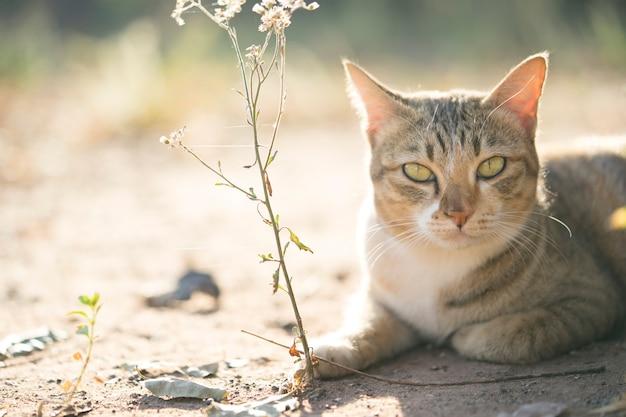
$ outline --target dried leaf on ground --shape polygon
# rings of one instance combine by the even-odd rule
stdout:
[[[131,362],[120,365],[120,368],[133,372],[136,372],[142,376],[148,378],[154,378],[165,375],[172,375],[176,374],[181,375],[185,374],[182,369],[178,366],[170,363],[157,361],[141,361],[137,362]]]
[[[151,378],[155,378],[166,375],[185,375],[191,377],[204,378],[215,375],[219,368],[219,363],[217,362],[196,366],[178,366],[170,363],[158,361],[140,361],[138,362],[130,362],[122,364],[118,367],[128,371],[135,372],[144,377]]]
[[[567,409],[567,405],[560,403],[539,402],[520,406],[514,413],[499,413],[497,417],[560,417],[566,415]]]
[[[236,358],[229,360],[225,361],[226,364],[228,368],[237,368],[242,367],[248,364],[249,360],[244,358]]]
[[[204,293],[218,299],[220,295],[220,290],[212,275],[194,270],[189,270],[178,280],[176,288],[172,291],[159,295],[147,297],[146,300],[147,305],[151,307],[170,307],[174,306],[181,301],[185,301],[190,299],[194,293]]]
[[[51,330],[45,326],[34,330],[7,336],[0,341],[0,360],[7,359],[13,357],[30,355],[32,352],[44,350],[48,344],[66,339],[65,333]]]
[[[272,396],[260,401],[239,405],[233,405],[214,403],[208,408],[208,416],[213,417],[277,417],[283,415],[284,412],[296,410],[300,405],[298,399],[290,394],[282,395]]]
[[[197,367],[191,366],[187,366],[181,367],[181,370],[187,375],[191,377],[203,378],[207,378],[207,377],[216,375],[218,371],[219,367],[219,363],[215,362],[211,363]]]
[[[164,399],[184,398],[211,399],[218,401],[223,400],[226,395],[226,391],[222,389],[208,386],[188,380],[168,377],[145,380],[143,385],[154,395]]]

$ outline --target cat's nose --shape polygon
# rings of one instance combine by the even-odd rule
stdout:
[[[472,211],[467,210],[463,211],[448,211],[443,213],[450,218],[457,227],[461,230],[462,228],[467,222],[470,217],[473,213]]]

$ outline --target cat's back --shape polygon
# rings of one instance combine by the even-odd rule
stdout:
[[[579,245],[589,251],[603,269],[607,269],[619,279],[626,291],[626,229],[620,228],[611,222],[612,215],[619,209],[626,206],[626,158],[617,151],[594,151],[586,154],[575,152],[569,152],[564,152],[557,156],[548,157],[544,166],[546,171],[545,182],[551,214],[567,224]]]

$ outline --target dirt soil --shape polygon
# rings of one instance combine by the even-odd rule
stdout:
[[[139,360],[160,360],[184,366],[241,358],[249,360],[244,366],[230,369],[222,366],[217,376],[202,381],[228,390],[234,404],[276,393],[293,365],[286,351],[239,332],[246,329],[287,344],[291,342],[292,316],[286,294],[271,295],[271,267],[259,264],[257,254],[272,250],[269,232],[257,217],[254,205],[233,191],[212,186],[216,179],[189,157],[159,145],[156,137],[148,141],[115,141],[84,145],[51,140],[36,142],[31,146],[3,144],[12,165],[2,167],[0,179],[0,337],[45,325],[72,334],[75,324],[65,313],[75,308],[78,294],[100,291],[104,305],[98,324],[99,337],[82,396],[92,401],[94,409],[87,416],[199,415],[207,404],[198,400],[158,400],[117,366]],[[448,349],[422,348],[370,370],[379,375],[425,382],[449,382],[535,373],[605,367],[605,372],[493,384],[426,388],[392,385],[356,376],[318,384],[294,415],[488,417],[536,401],[564,402],[577,411],[603,406],[625,391],[626,341],[617,337],[535,366],[497,365],[467,361]],[[334,132],[310,130],[291,143],[284,139],[273,176],[276,204],[283,223],[296,229],[304,242],[314,249],[314,255],[292,251],[289,255],[296,290],[308,332],[313,336],[336,328],[346,300],[359,284],[359,269],[355,246],[356,213],[366,192],[364,147],[356,131],[340,126]],[[33,416],[40,402],[60,399],[62,381],[74,377],[80,365],[70,357],[85,345],[83,338],[72,336],[30,356],[7,360],[0,369],[0,416]],[[223,291],[217,307],[210,298],[197,297],[179,308],[157,310],[146,306],[142,297],[171,287],[188,266],[212,273]],[[242,172],[241,166],[249,162],[249,148],[197,148],[209,160],[221,159],[225,170],[242,183],[253,181],[255,172]],[[119,376],[117,383],[97,383],[94,377]],[[198,144],[202,135],[191,131],[187,141]]]

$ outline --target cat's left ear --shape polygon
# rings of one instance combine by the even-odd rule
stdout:
[[[485,103],[496,108],[503,108],[515,115],[530,138],[534,137],[537,121],[537,115],[538,105],[543,89],[544,82],[546,78],[548,65],[548,53],[544,52],[529,57],[514,68],[505,77],[483,101]]]
[[[363,128],[372,146],[376,146],[377,136],[383,126],[401,109],[402,105],[397,101],[397,94],[386,87],[363,69],[350,61],[344,60],[343,64],[346,72],[348,84],[348,91],[354,106],[361,119]]]

